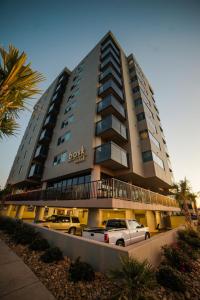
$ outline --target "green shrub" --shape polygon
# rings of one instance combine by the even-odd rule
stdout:
[[[140,262],[130,257],[121,257],[122,268],[110,271],[109,276],[111,280],[114,280],[114,284],[118,286],[118,291],[116,295],[117,299],[124,299],[137,300],[143,296],[144,298],[144,294],[143,290],[146,288],[152,288],[155,284],[155,274],[152,268],[147,261]]]
[[[159,269],[156,273],[156,277],[159,284],[172,290],[179,292],[185,292],[186,289],[184,280],[181,273],[178,271],[167,265],[161,265]]]
[[[81,262],[79,256],[76,261],[73,263],[71,263],[69,270],[69,280],[74,282],[83,281],[93,281],[95,278],[95,273],[91,265],[85,262]]]
[[[37,236],[29,246],[30,249],[32,250],[39,251],[43,251],[49,248],[49,244],[48,241],[40,236],[38,236],[38,238]]]
[[[47,263],[56,262],[63,259],[63,255],[61,251],[58,247],[51,247],[47,249],[44,254],[40,255],[42,256],[40,257],[43,262]]]
[[[178,246],[181,250],[183,252],[191,259],[193,260],[197,260],[199,257],[200,253],[190,245],[184,241],[183,240],[179,240],[177,244]]]
[[[1,217],[0,220],[0,229],[4,231],[9,234],[13,234],[18,223],[19,222],[21,221],[15,221],[17,220],[7,217]]]
[[[178,239],[183,241],[190,245],[192,247],[197,250],[200,250],[200,235],[197,231],[193,230],[181,230],[179,231],[178,232]]]
[[[30,226],[26,224],[20,223],[22,224],[18,224],[18,226],[16,226],[15,230],[12,237],[14,241],[18,244],[27,245],[27,244],[31,244],[33,240],[37,237],[38,233]]]
[[[191,262],[189,258],[178,246],[179,245],[174,245],[170,246],[164,246],[163,249],[163,253],[167,263],[172,267],[173,267],[180,271],[185,272],[190,272],[192,271],[192,267]]]

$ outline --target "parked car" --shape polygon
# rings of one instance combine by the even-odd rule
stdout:
[[[78,217],[74,216],[67,216],[57,215],[53,215],[49,217],[45,219],[47,220],[41,222],[41,225],[44,227],[52,229],[61,230],[65,232],[67,232],[71,234],[76,234],[78,230],[79,232],[81,229],[80,222]]]
[[[135,220],[125,219],[110,219],[106,221],[105,228],[85,228],[83,231],[82,236],[88,239],[94,240],[124,247],[143,240],[150,238],[149,228],[144,226],[140,224]]]

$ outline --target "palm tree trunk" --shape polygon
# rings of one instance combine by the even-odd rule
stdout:
[[[197,207],[196,200],[196,198],[193,202],[194,204],[194,208],[197,218],[197,230],[200,231],[200,215]]]
[[[187,201],[184,197],[183,202],[183,212],[185,216],[186,226],[191,229],[192,227],[192,221],[190,212],[188,206]]]

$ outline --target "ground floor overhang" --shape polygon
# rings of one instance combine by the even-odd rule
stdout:
[[[28,206],[31,205],[35,206],[39,206],[70,208],[88,208],[111,209],[125,209],[142,210],[163,211],[168,212],[166,211],[173,212],[180,212],[180,207],[166,206],[159,204],[144,203],[138,202],[129,201],[121,199],[113,198],[107,198],[99,199],[95,198],[93,199],[71,200],[49,200],[45,201],[41,200],[35,201],[6,201],[5,204],[24,205]]]

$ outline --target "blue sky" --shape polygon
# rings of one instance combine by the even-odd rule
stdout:
[[[186,176],[190,181],[195,192],[200,190],[199,172],[200,168],[200,33],[200,1],[169,0],[123,1],[114,0],[100,1],[93,0],[89,1],[48,1],[42,0],[26,1],[2,0],[1,5],[0,27],[1,29],[0,44],[5,47],[12,43],[21,50],[26,52],[33,68],[43,73],[47,79],[40,85],[44,91],[65,65],[71,70],[88,53],[105,33],[110,30],[114,33],[127,54],[133,52],[155,90],[155,97],[160,113],[162,124],[164,129],[176,181]],[[16,137],[6,138],[0,141],[0,187],[4,185],[31,113],[23,112],[20,117],[20,132]],[[32,107],[38,98],[31,102]]]

